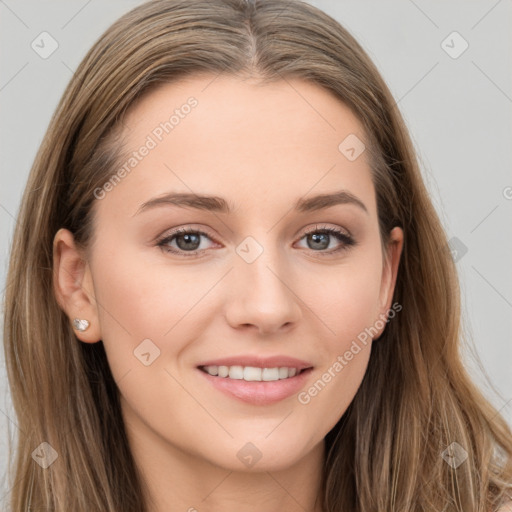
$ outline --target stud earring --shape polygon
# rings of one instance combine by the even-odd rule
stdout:
[[[88,320],[75,318],[73,321],[73,326],[74,324],[75,329],[82,332],[86,330],[89,326],[90,325]]]

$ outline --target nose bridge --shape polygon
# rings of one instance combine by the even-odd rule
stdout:
[[[286,259],[285,251],[276,243],[271,234],[264,235],[248,236],[236,247],[236,256],[232,278],[235,283],[234,290],[228,311],[228,319],[234,324],[254,324],[262,330],[270,331],[276,329],[285,324],[295,322],[299,316],[300,310],[297,298],[290,288],[290,267]]]
[[[273,295],[275,299],[283,299],[282,295],[287,295],[283,281],[286,277],[285,254],[272,239],[271,235],[265,236],[263,241],[260,234],[259,241],[250,235],[238,246],[236,251],[238,256],[235,271],[240,279],[246,283],[247,288],[246,293],[252,296],[262,294],[267,301],[271,299]]]

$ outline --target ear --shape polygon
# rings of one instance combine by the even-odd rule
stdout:
[[[69,318],[76,335],[82,342],[93,343],[100,341],[101,337],[96,300],[94,294],[94,289],[91,272],[82,250],[78,249],[74,241],[73,233],[66,229],[59,229],[54,238],[53,247],[53,285],[56,298],[59,305]],[[78,331],[72,323],[75,318],[84,319],[89,322],[89,327],[84,331]]]
[[[395,287],[399,264],[403,246],[403,231],[400,227],[396,227],[391,230],[388,244],[386,250],[386,258],[384,259],[379,300],[379,318],[386,320],[390,309]],[[385,324],[378,334],[374,339],[379,338],[385,328]]]

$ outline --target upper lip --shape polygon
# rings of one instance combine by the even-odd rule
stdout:
[[[278,355],[266,357],[251,355],[241,355],[205,361],[199,364],[198,367],[211,366],[240,366],[247,367],[270,368],[281,367],[296,368],[300,370],[306,369],[314,366],[310,363],[296,358],[283,355]]]

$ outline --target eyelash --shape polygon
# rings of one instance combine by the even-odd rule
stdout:
[[[323,250],[319,251],[311,251],[317,253],[322,257],[327,257],[347,250],[358,244],[353,238],[340,230],[330,227],[319,227],[318,224],[315,228],[304,233],[300,239],[301,240],[309,235],[318,233],[331,235],[338,239],[342,244],[336,249],[328,251]],[[186,234],[195,234],[212,238],[209,234],[198,229],[188,228],[179,228],[158,240],[155,244],[165,252],[178,255],[185,258],[196,256],[206,250],[186,251],[179,249],[170,248],[167,244],[171,242],[175,237]]]

